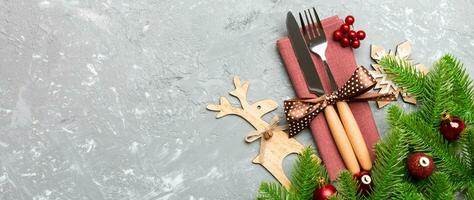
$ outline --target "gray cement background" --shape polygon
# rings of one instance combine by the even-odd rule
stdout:
[[[470,74],[474,76],[474,12],[474,4],[471,0],[359,1],[324,0],[320,1],[246,0],[185,0],[181,1],[161,0],[103,0],[1,0],[0,8],[0,199],[153,199],[157,200],[178,199],[200,200],[209,199],[252,199],[261,181],[273,181],[272,177],[261,166],[250,163],[258,151],[258,143],[245,144],[244,135],[253,129],[238,117],[214,118],[216,113],[207,111],[205,107],[208,102],[216,102],[219,96],[227,94],[233,87],[231,79],[233,75],[240,75],[242,80],[250,80],[249,101],[270,98],[280,103],[294,94],[275,47],[275,41],[286,34],[285,15],[288,10],[299,11],[316,5],[322,17],[351,14],[356,17],[356,27],[367,32],[368,37],[355,53],[359,64],[367,66],[371,63],[369,56],[369,44],[377,44],[390,48],[406,39],[412,42],[415,60],[430,65],[444,53],[452,53],[464,62]],[[387,129],[384,111],[373,108],[381,135]],[[308,132],[304,132],[296,138],[306,144],[314,144]],[[294,157],[290,157],[285,164],[288,170]],[[282,115],[282,108],[272,113]]]

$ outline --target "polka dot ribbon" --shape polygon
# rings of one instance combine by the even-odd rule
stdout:
[[[310,122],[327,106],[332,105],[339,101],[392,101],[396,100],[395,94],[383,94],[368,92],[370,90],[378,83],[369,73],[364,67],[358,67],[347,82],[340,88],[330,94],[326,94],[317,98],[305,99],[296,99],[286,100],[284,103],[284,110],[288,123],[288,127],[290,138],[309,126]]]

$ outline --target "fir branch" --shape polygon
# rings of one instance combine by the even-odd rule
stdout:
[[[336,180],[337,184],[338,197],[340,197],[340,199],[349,200],[357,200],[357,194],[358,192],[356,182],[355,182],[351,173],[347,171],[343,171],[338,175],[337,182]]]
[[[408,182],[405,182],[398,184],[396,188],[396,195],[392,198],[395,200],[404,200],[408,199],[413,200],[423,200],[425,199],[418,191],[416,187]]]
[[[451,199],[455,199],[453,184],[449,179],[450,177],[446,174],[442,172],[435,172],[425,180],[420,183],[421,187],[421,188],[424,192],[426,199],[441,199],[445,200]]]
[[[396,126],[398,125],[398,121],[401,119],[404,114],[403,110],[401,110],[398,106],[394,105],[392,105],[388,108],[387,113],[388,124],[392,127],[392,126]]]
[[[329,179],[326,171],[323,165],[320,164],[319,161],[314,158],[315,154],[311,147],[306,147],[300,154],[293,168],[292,173],[292,184],[290,190],[297,198],[302,200],[311,199],[316,186],[321,183],[327,183]]]
[[[260,187],[259,192],[259,196],[255,199],[260,200],[288,200],[293,199],[290,194],[283,186],[278,183],[271,183],[263,182]]]
[[[474,129],[470,128],[465,133],[467,139],[468,151],[469,152],[465,153],[469,155],[469,164],[471,171],[471,177],[474,177]],[[470,182],[473,184],[474,184],[474,182]]]
[[[419,112],[421,117],[428,123],[433,127],[438,127],[441,121],[440,117],[441,113],[447,110],[451,110],[455,108],[452,94],[453,92],[452,76],[450,76],[450,71],[449,67],[440,60],[435,64],[433,68],[426,77],[425,89],[420,96],[421,101],[422,105]]]
[[[471,173],[473,177],[474,175],[474,128],[467,128],[462,134],[459,140],[457,145],[458,147],[458,154],[460,158],[461,161],[471,169]]]
[[[387,55],[380,60],[379,64],[383,69],[392,79],[395,82],[401,87],[405,89],[409,93],[418,97],[424,92],[425,84],[425,78],[424,74],[419,71],[411,62],[404,59],[398,58],[392,55]]]
[[[282,186],[278,183],[268,183],[264,182],[260,187],[259,191],[259,195],[256,199],[263,200],[278,200],[283,199],[308,200],[312,198],[314,190],[318,183],[322,180],[321,184],[327,183],[329,179],[325,167],[319,163],[319,162],[315,157],[315,153],[311,147],[306,147],[298,156],[297,161],[296,161],[292,170],[292,184],[289,191]]]
[[[386,137],[383,141],[381,141],[375,146],[377,159],[375,162],[372,172],[373,179],[374,185],[374,191],[371,196],[371,199],[387,199],[394,196],[396,194],[394,192],[397,184],[399,184],[403,181],[403,177],[405,173],[405,165],[404,160],[408,153],[408,146],[405,141],[405,136],[402,131],[396,128],[392,128],[390,133]],[[395,114],[397,112],[391,111]],[[390,116],[395,118],[397,116]],[[392,109],[395,107],[391,107]]]
[[[467,187],[466,194],[465,192],[466,199],[474,199],[474,180],[471,180],[468,186]]]
[[[450,80],[452,81],[453,86],[451,95],[455,98],[456,110],[453,110],[453,114],[456,114],[463,118],[467,123],[474,123],[474,89],[472,81],[469,76],[462,64],[458,59],[451,55],[447,54],[440,59],[437,64],[445,67],[449,73]]]

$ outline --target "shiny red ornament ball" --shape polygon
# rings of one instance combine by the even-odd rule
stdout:
[[[352,40],[350,45],[351,45],[352,48],[359,48],[360,46],[360,40],[356,39],[355,39],[353,40]]]
[[[336,41],[340,41],[343,37],[344,39],[344,34],[339,30],[335,30],[337,31],[334,31],[333,35],[333,39]]]
[[[365,39],[366,35],[366,33],[362,30],[358,30],[356,34],[358,39],[361,40]]]
[[[350,44],[350,40],[346,37],[345,37],[341,39],[340,42],[341,46],[344,47],[348,47]]]
[[[410,155],[407,161],[407,165],[408,173],[413,177],[420,180],[429,177],[432,173],[434,169],[434,163],[432,157],[424,153],[418,152],[420,153],[414,153]]]
[[[355,19],[352,15],[348,15],[347,17],[346,15],[345,22],[346,24],[350,25],[354,24],[355,20]]]
[[[342,24],[340,28],[340,31],[343,33],[348,33],[350,30],[350,26],[347,24]]]
[[[354,180],[356,180],[356,183],[358,188],[358,192],[363,195],[367,195],[371,193],[373,190],[373,183],[372,178],[369,172],[365,171],[361,171],[353,175]]]
[[[458,117],[454,116],[451,116],[449,113],[445,112],[442,115],[442,120],[439,129],[442,134],[445,138],[445,139],[449,141],[453,141],[458,140],[461,134],[465,128],[465,124],[463,120]]]
[[[351,39],[352,40],[357,38],[357,33],[355,32],[356,31],[350,30],[348,34],[349,39]]]
[[[329,184],[315,190],[313,194],[313,200],[327,200],[331,197],[336,194],[337,190],[336,189],[333,185]]]

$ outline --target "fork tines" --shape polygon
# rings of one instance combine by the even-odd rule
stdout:
[[[311,13],[311,9],[305,10],[304,12],[304,19],[302,14],[300,11],[299,14],[300,22],[302,27],[303,33],[304,36],[307,41],[311,40],[315,38],[319,38],[320,37],[325,38],[325,35],[319,17],[315,8],[314,7],[312,8],[313,14]],[[317,20],[314,20],[313,15],[314,14],[315,19]]]

